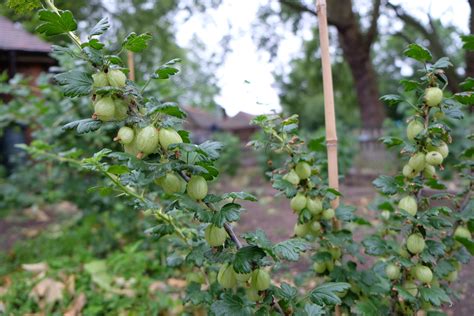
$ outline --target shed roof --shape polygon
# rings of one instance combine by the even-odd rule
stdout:
[[[0,50],[13,50],[35,52],[47,53],[51,51],[51,45],[30,33],[26,31],[18,24],[13,22],[2,16],[0,16]]]

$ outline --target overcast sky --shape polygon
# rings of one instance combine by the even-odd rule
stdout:
[[[252,24],[257,17],[257,11],[260,5],[277,0],[223,0],[223,4],[215,10],[206,12],[206,18],[200,15],[196,15],[179,27],[177,36],[179,44],[185,47],[191,47],[189,43],[193,36],[197,36],[206,44],[210,54],[220,50],[219,40],[230,32],[233,36],[230,45],[232,50],[227,56],[225,62],[219,70],[217,74],[221,88],[221,92],[217,99],[218,103],[224,107],[229,115],[234,115],[240,111],[256,114],[267,113],[274,109],[280,109],[277,91],[273,86],[274,82],[272,73],[275,69],[275,65],[268,62],[267,56],[262,52],[258,50],[252,38]],[[468,32],[469,7],[466,0],[452,0],[448,1],[434,0],[391,0],[395,4],[400,4],[421,19],[426,21],[426,13],[429,12],[435,18],[443,17],[443,23],[453,23],[466,33]],[[284,65],[300,50],[301,38],[295,37],[290,32],[281,44],[277,62]],[[362,9],[368,6],[369,0],[355,0],[356,5]],[[384,23],[383,19],[380,23]]]

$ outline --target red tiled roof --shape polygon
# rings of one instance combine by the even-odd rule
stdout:
[[[230,117],[221,121],[219,125],[222,129],[227,130],[249,129],[256,129],[256,126],[254,126],[250,125],[250,121],[256,116],[240,111],[239,113],[232,117]]]
[[[14,50],[36,52],[41,52],[45,53],[50,52],[51,48],[50,44],[29,33],[22,28],[19,24],[14,23],[6,18],[0,15],[0,50]]]
[[[250,125],[250,122],[255,116],[244,112],[240,112],[236,115],[232,117],[221,118],[218,114],[206,111],[202,109],[196,107],[184,106],[184,110],[188,113],[188,120],[194,122],[194,124],[200,128],[209,129],[213,127],[217,127],[223,130],[231,130],[252,129],[256,129],[256,127]]]

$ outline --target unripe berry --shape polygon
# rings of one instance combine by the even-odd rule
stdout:
[[[408,164],[411,167],[417,172],[419,172],[424,169],[425,165],[425,154],[420,152],[418,152],[409,159]]]
[[[299,193],[296,196],[291,199],[290,204],[291,209],[296,212],[300,212],[302,210],[306,207],[307,200],[305,196],[303,194]]]
[[[298,185],[298,184],[300,181],[300,179],[296,172],[292,168],[287,174],[283,176],[283,179],[293,184],[294,185]]]
[[[317,261],[313,264],[313,268],[316,273],[324,273],[326,269],[326,264],[325,262]]]
[[[107,73],[107,79],[111,86],[119,88],[123,88],[125,86],[126,80],[126,76],[121,70],[115,69],[109,69]]]
[[[99,88],[104,87],[109,85],[109,83],[107,79],[107,75],[103,72],[99,72],[92,75],[93,81],[93,86],[97,88]]]
[[[161,181],[161,185],[166,194],[173,194],[179,192],[181,188],[181,182],[178,176],[177,176],[173,173],[167,173],[163,178]]]
[[[252,274],[251,272],[247,273],[237,273],[236,271],[236,277],[237,281],[242,282],[247,282],[250,278]]]
[[[413,296],[416,296],[418,293],[417,285],[412,281],[407,281],[403,284],[403,288],[409,293]]]
[[[440,142],[442,143],[438,146],[431,145],[431,144],[427,146],[427,150],[431,151],[435,151],[440,153],[444,160],[449,154],[449,148],[447,144],[443,141]]]
[[[430,165],[436,166],[441,164],[443,161],[443,157],[439,152],[435,151],[430,151],[432,152],[428,152],[426,156],[426,163]]]
[[[315,215],[320,214],[323,209],[323,205],[321,199],[317,198],[311,199],[312,198],[308,198],[307,201],[306,206],[308,210],[309,210],[311,214]]]
[[[155,152],[157,149],[159,140],[158,137],[158,133],[157,129],[153,126],[149,125],[138,132],[136,139],[136,146],[139,151],[144,154],[149,154]]]
[[[387,276],[390,280],[394,280],[399,278],[400,276],[400,267],[394,264],[388,264],[385,269],[385,272]]]
[[[221,267],[218,273],[217,280],[220,285],[224,288],[232,288],[236,286],[237,282],[235,274],[233,267],[230,264],[226,263],[221,266]]]
[[[472,236],[470,231],[465,227],[461,226],[459,226],[455,229],[454,233],[454,237],[458,237],[463,238],[470,240],[471,240]]]
[[[433,178],[436,174],[436,170],[434,166],[427,164],[426,163],[424,170],[423,169],[423,174],[425,178],[429,179]]]
[[[116,99],[114,100],[115,104],[115,119],[118,120],[123,120],[127,118],[128,116],[128,104],[122,99]]]
[[[298,237],[302,237],[306,236],[309,232],[309,228],[307,224],[295,224],[294,229],[294,234]]]
[[[182,143],[183,141],[181,137],[174,129],[168,128],[161,128],[159,132],[159,141],[161,145],[164,150],[167,150],[170,145]]]
[[[407,137],[410,141],[414,141],[417,135],[418,135],[424,130],[424,126],[423,123],[415,119],[415,120],[410,121],[410,122],[407,127]]]
[[[329,253],[331,254],[332,258],[336,260],[338,259],[342,256],[342,252],[341,248],[337,247],[332,247],[330,248],[329,249]]]
[[[227,234],[226,230],[222,227],[219,227],[211,224],[206,227],[205,232],[205,238],[208,243],[211,247],[215,247],[222,246],[225,242],[227,238]]]
[[[190,178],[190,179],[187,185],[187,194],[192,198],[195,200],[201,200],[205,198],[208,192],[208,186],[206,181],[202,176],[194,175]]]
[[[417,212],[417,202],[415,198],[411,196],[407,196],[403,198],[402,198],[399,203],[398,206],[400,209],[404,210],[408,213],[413,216],[415,216]]]
[[[424,96],[426,104],[431,107],[439,105],[443,98],[443,94],[442,90],[437,87],[430,87],[425,90],[425,96]]]
[[[413,169],[410,165],[406,164],[407,165],[404,165],[402,172],[405,177],[408,178],[412,178],[416,176],[417,175],[417,171]]]
[[[390,211],[386,210],[383,210],[381,213],[381,215],[382,219],[387,220],[389,220],[391,215]]]
[[[265,270],[258,268],[260,269],[257,269],[252,272],[251,281],[251,287],[256,290],[259,291],[263,291],[269,288],[270,284],[271,281],[270,276]]]
[[[298,162],[295,168],[295,171],[299,178],[302,179],[306,179],[310,177],[311,175],[311,167],[308,163],[304,162]]]
[[[417,233],[410,235],[407,239],[406,245],[409,252],[413,254],[417,254],[421,253],[424,249],[425,247],[425,243],[424,239],[422,235],[418,233]]]
[[[134,139],[134,131],[132,128],[125,126],[124,126],[120,128],[118,132],[115,140],[116,140],[123,144],[131,144]]]
[[[456,281],[458,277],[458,272],[459,271],[455,270],[451,272],[444,278],[448,281],[451,282],[452,282]]]
[[[424,283],[428,283],[427,284],[431,283],[433,276],[431,269],[429,267],[422,265],[420,265],[416,267],[415,275],[418,280]]]
[[[114,120],[115,110],[115,104],[112,98],[110,97],[103,97],[95,102],[94,107],[94,113],[97,118],[102,121],[110,121]]]
[[[335,213],[334,209],[330,208],[325,210],[324,210],[322,214],[322,218],[326,220],[329,220],[335,217]]]
[[[259,295],[259,291],[256,290],[252,288],[247,288],[246,291],[247,298],[251,301],[255,302],[260,301],[262,297]]]
[[[311,223],[310,229],[314,232],[316,233],[321,231],[321,224],[317,221],[315,221]]]

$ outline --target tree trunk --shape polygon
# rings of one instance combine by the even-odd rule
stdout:
[[[363,41],[362,35],[356,28],[348,28],[339,31],[340,43],[346,60],[349,64],[354,81],[361,119],[362,129],[380,129],[386,116],[384,104],[379,100],[379,92],[376,74],[374,70],[370,55],[370,48],[364,47],[366,45],[360,45]]]
[[[371,25],[368,31],[364,33],[359,25],[357,16],[353,12],[351,0],[330,0],[328,3],[329,22],[336,27],[338,31],[339,41],[344,54],[345,58],[349,65],[354,80],[359,109],[361,116],[361,124],[363,129],[380,129],[386,116],[384,104],[379,100],[379,90],[377,82],[377,76],[374,70],[370,54],[372,43],[377,33],[377,21],[379,13],[380,1],[374,1],[373,15]]]
[[[474,78],[474,51],[466,50],[465,60],[466,64],[466,76]],[[469,0],[470,10],[471,8],[469,25],[470,29],[470,34],[474,34],[474,0]]]

